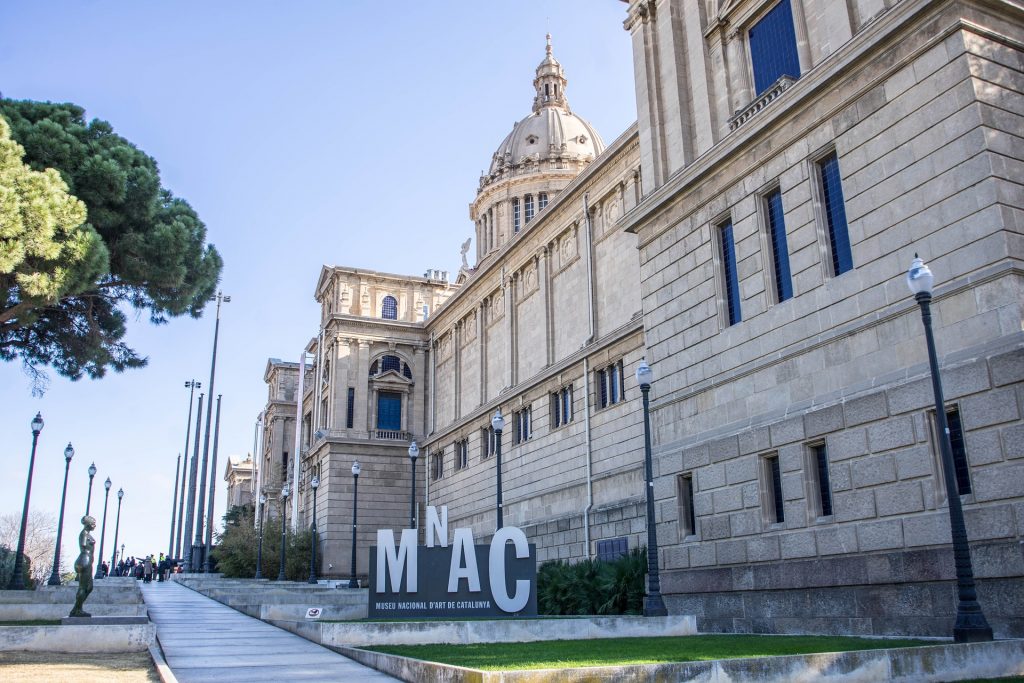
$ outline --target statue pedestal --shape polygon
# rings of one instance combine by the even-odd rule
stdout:
[[[61,625],[90,625],[94,626],[109,625],[149,624],[149,618],[142,616],[93,616],[91,617],[65,617],[61,619]]]

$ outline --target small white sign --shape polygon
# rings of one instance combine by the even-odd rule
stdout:
[[[319,619],[322,613],[322,608],[316,607],[311,607],[307,609],[306,615],[306,619]]]

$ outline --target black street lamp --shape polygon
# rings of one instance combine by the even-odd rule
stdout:
[[[89,516],[90,510],[91,498],[91,494],[93,483],[94,477],[97,471],[95,464],[96,463],[92,463],[88,469],[89,479],[89,485],[87,499],[87,506],[85,514]]]
[[[105,578],[102,569],[102,562],[105,537],[105,525],[107,517],[107,513],[110,489],[112,485],[111,479],[109,477],[104,481],[105,492],[103,522],[101,529],[101,539],[98,556],[100,560],[97,564],[95,578]],[[111,572],[115,569],[112,564],[109,569]]]
[[[281,534],[280,563],[279,574],[276,580],[281,581],[286,579],[285,571],[286,551],[286,516],[285,512],[288,498],[290,493],[287,482],[281,489]]]
[[[48,585],[56,586],[61,584],[59,572],[60,556],[63,523],[66,499],[66,492],[70,463],[74,454],[74,450],[70,442],[64,452],[66,463],[61,505],[59,516],[57,538],[52,571],[48,581]]]
[[[497,475],[496,479],[497,497],[496,520],[496,529],[503,528],[502,472],[501,449],[502,432],[505,424],[505,420],[502,416],[499,407],[496,411],[491,421],[492,427],[494,431],[496,462],[496,471]]]
[[[259,517],[258,521],[259,533],[259,537],[257,561],[255,579],[260,579],[264,578],[262,574],[262,554],[263,544],[264,522],[264,512],[267,499],[265,494],[261,492],[259,498]]]
[[[37,414],[31,423],[31,430],[33,435],[29,469],[18,543],[12,577],[7,588],[13,590],[20,590],[26,588],[24,575],[23,556],[26,541],[28,513],[36,450],[39,435],[44,425],[41,413],[37,412]]]
[[[353,510],[352,533],[350,579],[348,584],[348,588],[358,588],[358,582],[356,578],[356,571],[357,549],[356,542],[357,520],[357,504],[358,478],[361,471],[361,467],[359,462],[355,461],[351,468],[354,483],[353,494]]]
[[[313,584],[317,583],[316,573],[315,569],[318,540],[316,511],[317,507],[317,492],[320,482],[318,477],[314,475],[311,481],[311,486],[313,493],[313,515],[311,529],[312,535],[311,550],[310,573],[308,583]]]
[[[916,255],[907,274],[907,283],[920,307],[924,326],[934,395],[937,430],[948,503],[958,594],[957,612],[953,632],[955,643],[992,641],[993,633],[978,602],[963,512],[956,479],[935,344],[932,330],[930,306],[933,280],[933,276],[927,265]]]
[[[412,472],[411,487],[410,516],[410,528],[413,529],[417,528],[416,523],[416,464],[419,453],[419,449],[415,440],[409,445],[408,454],[410,459]]]
[[[119,521],[122,501],[124,494],[123,488],[119,488],[117,495],[118,499],[118,508],[116,518],[114,542],[114,551],[112,556],[111,567],[116,566],[117,550],[117,541],[119,533]],[[121,546],[121,552],[122,560],[124,557],[124,543]]]
[[[660,581],[658,563],[658,549],[655,518],[652,457],[650,433],[649,402],[649,394],[654,373],[643,359],[636,370],[636,378],[642,393],[644,433],[646,508],[648,545],[648,589],[644,599],[644,616],[667,616],[667,610],[660,592]]]

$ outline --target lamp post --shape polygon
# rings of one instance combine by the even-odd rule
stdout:
[[[116,566],[117,548],[117,541],[119,533],[119,521],[122,501],[124,494],[123,488],[119,488],[117,495],[118,499],[118,506],[116,518],[114,542],[114,551],[112,556],[111,567]],[[123,560],[124,554],[124,543],[121,546],[121,555]]]
[[[261,491],[259,498],[260,507],[258,524],[259,528],[259,537],[257,561],[255,579],[260,579],[264,578],[262,574],[262,553],[263,543],[264,523],[263,519],[265,506],[267,499],[265,494]]]
[[[415,530],[416,526],[416,464],[419,453],[419,449],[415,440],[409,445],[408,454],[410,459],[412,472],[411,487],[410,516],[410,528]]]
[[[499,408],[495,413],[494,417],[490,419],[490,425],[495,429],[495,455],[497,458],[496,463],[498,470],[498,509],[496,513],[498,517],[498,523],[495,528],[502,528],[505,524],[505,512],[502,508],[502,430],[505,429],[505,418],[502,417],[502,409]]]
[[[352,466],[351,470],[353,475],[353,510],[352,533],[350,579],[348,585],[349,588],[359,588],[356,576],[356,567],[357,551],[356,542],[357,520],[357,504],[358,478],[361,471],[361,467],[359,462],[355,461]]]
[[[316,557],[318,540],[317,535],[317,519],[316,515],[317,503],[317,492],[320,482],[318,477],[314,475],[311,481],[311,486],[313,493],[313,515],[311,529],[312,535],[311,550],[310,573],[308,583],[315,584],[317,583],[316,573],[315,569],[316,563]]]
[[[189,412],[187,422],[185,448],[183,452],[184,456],[181,472],[181,493],[178,508],[176,525],[177,529],[172,532],[175,539],[175,547],[171,553],[173,558],[181,558],[182,537],[184,533],[184,507],[186,496],[186,482],[188,477],[189,445],[191,434],[191,422],[194,392],[196,388],[201,388],[201,383],[194,380],[184,382],[185,388],[190,388],[190,397]]]
[[[93,480],[97,470],[95,463],[92,463],[88,469],[89,479],[89,485],[87,499],[87,506],[85,514],[89,515],[90,511],[91,497],[91,493],[93,484]]]
[[[644,428],[644,435],[646,507],[648,546],[648,589],[644,601],[644,616],[667,616],[667,610],[660,592],[660,581],[658,565],[658,550],[655,519],[652,458],[650,432],[649,405],[649,393],[654,373],[643,359],[636,370],[636,378],[641,390],[642,396]]]
[[[925,334],[934,396],[937,430],[948,503],[958,594],[957,612],[953,632],[955,643],[992,641],[993,634],[977,599],[974,577],[962,507],[956,480],[943,394],[931,321],[930,307],[933,279],[933,275],[927,265],[916,254],[907,274],[907,285],[920,306]]]
[[[281,581],[286,579],[285,571],[286,549],[286,513],[285,515],[287,500],[290,493],[287,482],[282,486],[281,495],[281,534],[280,563],[279,574],[276,580]]]
[[[65,474],[62,493],[62,498],[59,516],[57,538],[52,571],[48,581],[48,585],[55,586],[61,584],[59,572],[60,556],[63,523],[65,507],[68,476],[70,464],[74,454],[74,450],[70,442],[63,453],[66,461]]]
[[[7,588],[13,590],[20,590],[25,588],[25,582],[23,562],[23,555],[26,541],[28,513],[36,450],[39,434],[45,424],[39,412],[31,422],[31,430],[33,435],[29,469],[18,543],[12,577]]]
[[[105,494],[104,505],[103,522],[101,530],[101,539],[98,557],[101,561],[97,563],[95,578],[105,578],[102,569],[102,562],[105,537],[105,525],[107,517],[107,513],[110,489],[112,485],[111,479],[109,477],[104,481]],[[109,568],[110,572],[114,571],[114,564]]]
[[[196,521],[195,536],[193,544],[196,549],[193,551],[191,559],[194,571],[199,571],[203,565],[203,558],[198,556],[203,550],[203,515],[205,504],[207,471],[208,472],[211,423],[213,410],[213,403],[217,349],[219,334],[219,320],[221,304],[231,302],[231,297],[218,292],[216,296],[209,298],[217,303],[216,312],[215,328],[208,393],[211,398],[207,405],[206,421],[203,442],[203,453],[198,503],[196,513],[197,517]],[[207,518],[204,523],[212,526],[214,520]]]
[[[198,400],[198,407],[196,419],[196,437],[193,442],[193,452],[189,472],[188,495],[185,513],[185,524],[182,535],[183,571],[192,571],[192,556],[193,552],[192,535],[195,524],[195,507],[197,487],[199,451],[199,435],[201,427],[202,411],[204,394],[200,393]]]

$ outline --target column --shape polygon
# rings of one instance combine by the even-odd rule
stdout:
[[[487,365],[486,356],[487,346],[484,338],[487,329],[485,320],[486,308],[485,301],[481,301],[478,306],[477,319],[477,336],[479,347],[479,400],[478,405],[482,406],[486,403],[487,371]]]
[[[539,251],[536,257],[538,277],[539,294],[541,298],[543,309],[543,337],[545,341],[545,365],[551,365],[554,359],[553,346],[553,324],[549,282],[550,272],[550,257],[549,246],[545,245]]]
[[[358,352],[354,382],[356,398],[353,423],[355,432],[352,436],[364,438],[368,437],[370,427],[368,411],[369,401],[368,392],[369,354],[370,344],[369,340],[358,340]]]

